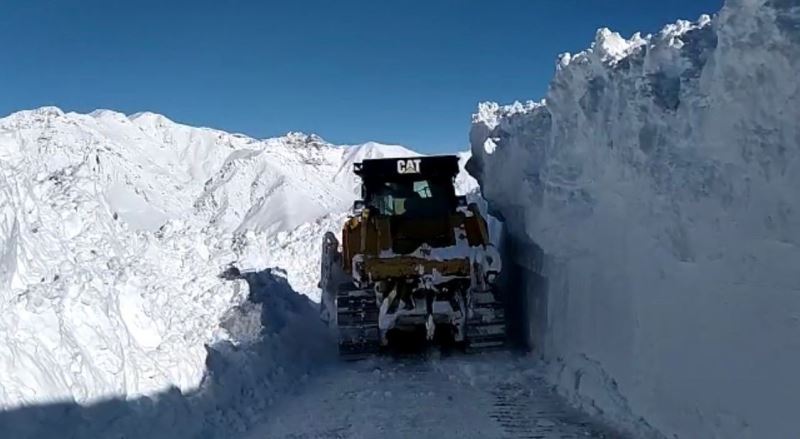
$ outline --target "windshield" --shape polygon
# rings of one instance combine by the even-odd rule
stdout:
[[[398,216],[434,216],[444,214],[451,208],[451,186],[445,182],[438,182],[425,179],[404,181],[380,182],[373,187],[368,202],[370,206],[378,210],[381,215]]]

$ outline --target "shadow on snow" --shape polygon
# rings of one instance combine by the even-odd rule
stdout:
[[[224,342],[207,347],[206,372],[199,389],[183,394],[175,387],[154,395],[127,400],[111,399],[84,406],[73,402],[53,403],[18,408],[0,412],[0,436],[7,438],[134,438],[138,437],[157,438],[191,437],[195,438],[236,437],[261,420],[274,401],[315,370],[335,358],[335,346],[326,327],[320,323],[315,305],[305,297],[293,291],[284,278],[275,275],[272,270],[240,274],[234,267],[220,276],[229,280],[245,279],[250,289],[248,300],[227,314],[221,325],[227,329],[236,343]]]

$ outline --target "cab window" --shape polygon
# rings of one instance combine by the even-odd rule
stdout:
[[[451,207],[451,195],[449,190],[450,186],[447,182],[438,182],[425,179],[391,182],[380,182],[372,188],[368,203],[372,207],[378,210],[379,214],[390,216],[434,216],[446,213]]]

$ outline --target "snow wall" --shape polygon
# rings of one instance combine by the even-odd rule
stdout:
[[[730,0],[713,19],[705,16],[695,23],[679,22],[652,36],[625,39],[607,30],[599,30],[592,48],[576,55],[562,54],[545,101],[507,106],[481,103],[470,133],[473,157],[467,167],[478,180],[493,212],[505,220],[510,239],[511,281],[522,294],[515,299],[528,310],[524,338],[551,366],[553,380],[571,400],[645,437],[716,438],[790,438],[800,433],[800,378],[800,75],[800,2],[789,0]]]

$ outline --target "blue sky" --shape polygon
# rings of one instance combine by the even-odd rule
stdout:
[[[129,113],[146,110],[164,114],[177,121],[265,137],[296,131],[314,132],[335,143],[358,143],[370,140],[403,144],[423,152],[438,153],[466,148],[470,116],[479,101],[537,100],[545,93],[558,53],[582,51],[592,41],[596,28],[606,26],[627,36],[636,31],[654,32],[679,18],[695,19],[702,13],[716,13],[723,0],[538,0],[254,1],[218,0],[111,1],[5,0],[0,2],[0,115],[44,105],[56,105],[66,110],[87,112],[100,107]]]

